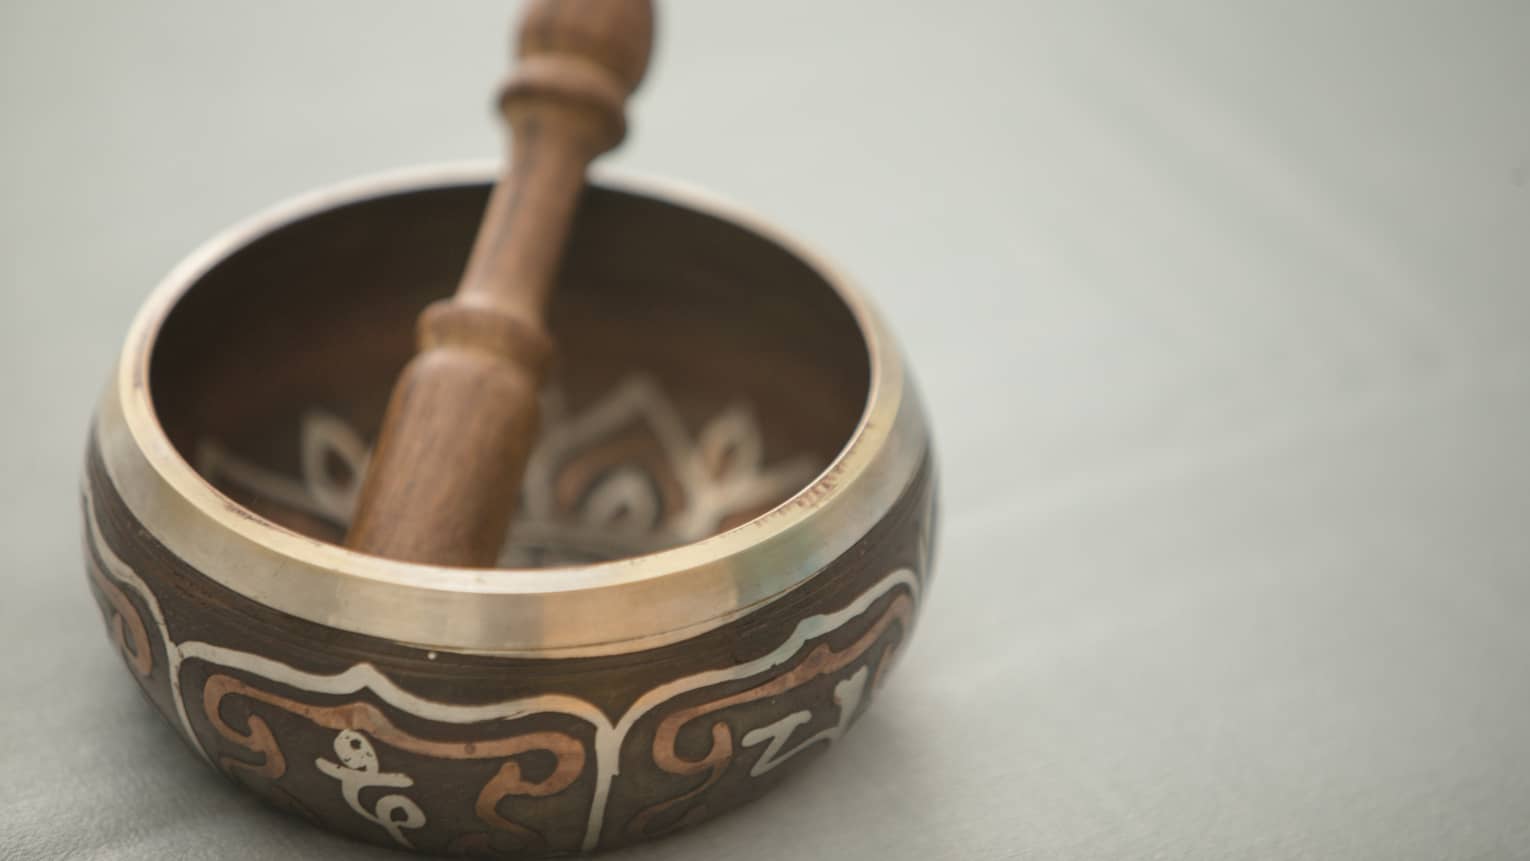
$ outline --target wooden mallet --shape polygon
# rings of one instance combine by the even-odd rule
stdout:
[[[652,0],[532,0],[519,26],[516,68],[503,89],[499,105],[511,131],[507,167],[494,188],[456,295],[428,306],[418,321],[419,352],[403,370],[392,394],[346,542],[352,549],[400,560],[470,567],[492,567],[501,549],[538,424],[538,394],[553,345],[543,318],[589,161],[620,143],[625,134],[624,103],[645,74],[652,45]]]

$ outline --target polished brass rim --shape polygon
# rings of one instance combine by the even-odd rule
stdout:
[[[726,623],[802,585],[879,523],[914,476],[928,443],[923,415],[888,332],[868,303],[823,258],[749,214],[679,184],[597,171],[597,184],[693,209],[737,224],[779,245],[811,266],[849,306],[870,352],[870,388],[866,407],[847,445],[811,484],[772,511],[708,539],[647,555],[587,565],[537,569],[469,569],[407,563],[370,556],[304,536],[259,518],[224,496],[192,469],[171,444],[153,410],[147,383],[151,351],[165,318],[181,296],[209,270],[243,246],[285,225],[340,205],[405,191],[493,181],[496,165],[477,163],[411,169],[357,180],[295,198],[236,226],[205,244],[173,270],[151,295],[132,325],[114,377],[97,412],[97,438],[110,479],[141,524],[167,548],[218,583],[273,609],[316,623],[431,649],[541,657],[565,657],[635,651],[687,638]]]

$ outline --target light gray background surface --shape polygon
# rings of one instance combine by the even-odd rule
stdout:
[[[902,337],[933,411],[944,473],[944,527],[934,589],[909,654],[859,728],[805,774],[749,810],[621,858],[824,858],[1530,858],[1530,2],[1071,3],[671,2],[622,166],[691,181],[746,204],[823,248],[866,286]],[[77,472],[88,416],[135,307],[178,257],[228,223],[303,189],[398,165],[499,154],[488,92],[505,69],[508,4],[492,2],[5,2],[0,8],[0,459],[5,588],[0,603],[0,857],[145,858],[391,857],[270,812],[197,763],[141,699],[106,639],[85,587],[78,547]]]

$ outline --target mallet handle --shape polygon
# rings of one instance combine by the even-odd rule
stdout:
[[[618,144],[625,134],[624,103],[644,75],[652,42],[652,0],[532,0],[519,26],[517,67],[502,91],[500,106],[511,132],[506,170],[494,188],[456,295],[427,307],[419,319],[419,350],[396,382],[346,542],[353,549],[401,560],[471,567],[493,566],[515,505],[526,461],[538,426],[538,394],[552,343],[543,318],[589,161]]]

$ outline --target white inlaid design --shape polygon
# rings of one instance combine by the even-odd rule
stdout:
[[[714,534],[729,517],[784,499],[809,483],[822,465],[806,454],[766,467],[762,432],[751,408],[734,403],[705,423],[694,437],[661,387],[652,378],[638,374],[628,379],[581,413],[570,414],[558,390],[548,390],[542,401],[543,426],[527,466],[517,518],[499,564],[508,568],[529,564],[523,548],[528,540],[546,548],[588,548],[598,556],[629,555],[698,540]],[[276,504],[344,527],[349,524],[371,454],[362,436],[341,419],[315,408],[300,418],[300,476],[294,477],[246,460],[215,440],[202,440],[197,449],[198,471],[214,483],[240,487]],[[677,510],[667,513],[657,477],[635,464],[620,465],[603,475],[584,494],[576,512],[565,512],[557,501],[557,473],[581,452],[598,446],[634,425],[647,430],[655,439],[683,501]]]
[[[387,794],[378,799],[370,811],[360,801],[361,790],[377,787],[406,788],[413,786],[414,781],[405,774],[380,771],[379,757],[369,739],[358,730],[346,729],[338,733],[332,745],[339,763],[322,758],[315,759],[315,766],[321,772],[339,781],[342,797],[358,815],[380,826],[397,842],[404,847],[413,848],[403,833],[404,829],[419,829],[426,824],[425,815],[415,802],[401,794]]]
[[[835,684],[833,699],[838,709],[838,720],[836,724],[815,734],[784,753],[780,752],[796,728],[811,721],[812,713],[806,710],[795,712],[772,723],[746,733],[739,742],[746,748],[767,742],[765,749],[750,771],[751,776],[758,777],[818,742],[832,742],[842,736],[851,723],[862,699],[869,672],[864,664],[849,677]]]
[[[635,724],[660,706],[685,693],[720,684],[752,678],[788,664],[807,643],[831,633],[868,612],[882,597],[903,588],[917,604],[921,584],[908,567],[892,572],[837,611],[803,618],[785,640],[769,653],[752,661],[679,679],[647,691],[614,723],[594,704],[567,695],[544,695],[484,704],[464,705],[433,701],[404,690],[370,663],[359,663],[332,675],[309,673],[270,658],[201,641],[173,642],[156,598],[137,573],[114,553],[100,531],[89,487],[84,489],[89,535],[108,567],[110,577],[134,591],[148,607],[168,658],[170,686],[182,732],[202,757],[212,762],[189,722],[180,687],[179,670],[186,660],[200,660],[219,667],[237,670],[294,689],[324,695],[346,695],[369,691],[387,705],[422,719],[454,724],[507,721],[536,714],[559,713],[585,722],[594,728],[595,787],[582,845],[586,852],[598,847],[612,784],[617,775],[622,747]],[[349,760],[340,747],[353,739],[345,731],[335,741],[339,763],[319,758],[315,766],[339,781],[348,804],[361,815],[383,827],[398,841],[409,846],[402,831],[424,826],[424,814],[403,795],[390,795],[369,811],[348,792],[372,786],[409,787],[406,775],[381,772],[369,740],[357,733],[372,753],[357,752]],[[813,744],[838,738],[852,719],[865,693],[868,671],[864,665],[834,687],[834,700],[840,711],[837,724],[782,752],[793,730],[810,719],[802,711],[747,733],[741,741],[746,746],[767,744],[762,756],[751,770],[753,777],[767,772]]]
[[[89,480],[82,483],[82,493],[90,542],[105,563],[106,575],[133,590],[147,606],[166,655],[167,675],[173,701],[180,723],[180,728],[190,745],[211,765],[212,760],[191,728],[180,689],[179,671],[182,658],[179,648],[170,638],[158,600],[132,567],[122,560],[101,534]]]

